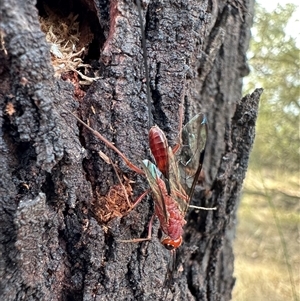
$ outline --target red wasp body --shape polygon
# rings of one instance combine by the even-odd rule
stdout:
[[[143,160],[143,169],[151,189],[155,203],[155,212],[159,219],[160,223],[161,229],[167,237],[160,242],[168,249],[174,249],[179,247],[182,241],[183,227],[186,222],[184,218],[199,175],[202,167],[203,156],[200,155],[204,152],[207,130],[206,119],[203,114],[197,114],[182,130],[182,143],[177,146],[172,150],[168,145],[165,135],[159,127],[155,126],[150,129],[149,136],[149,143],[152,154],[156,161],[156,165],[147,160]]]
[[[156,163],[156,165],[165,177],[169,176],[167,175],[169,168],[168,163],[169,165],[168,152],[168,143],[166,138],[164,134],[161,129],[157,126],[152,126],[149,132],[149,144],[151,151]]]

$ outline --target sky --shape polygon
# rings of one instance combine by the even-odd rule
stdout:
[[[255,1],[259,3],[263,6],[270,11],[275,9],[279,3],[280,4],[283,6],[287,4],[288,3],[292,3],[296,5],[298,4],[298,8],[299,6],[299,0],[282,0],[278,1],[262,0],[257,0]]]
[[[292,37],[296,38],[297,42],[297,45],[300,46],[300,1],[298,0],[282,0],[278,1],[264,0],[256,0],[257,2],[258,3],[269,11],[273,11],[277,6],[279,4],[282,6],[287,5],[285,4],[291,3],[297,5],[297,8],[286,29],[287,34],[292,36]]]

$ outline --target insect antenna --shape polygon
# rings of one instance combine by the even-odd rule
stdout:
[[[132,207],[131,203],[130,203],[126,189],[124,185],[123,184],[116,167],[115,165],[109,157],[104,153],[100,150],[98,153],[100,158],[102,158],[105,162],[113,167],[115,173],[121,187],[124,193],[124,195],[126,199],[127,203],[129,207]]]
[[[148,128],[150,129],[153,125],[153,120],[151,112],[152,102],[150,87],[150,81],[148,64],[147,59],[147,51],[146,46],[145,29],[143,23],[143,21],[141,9],[141,4],[140,0],[136,0],[136,2],[138,9],[139,20],[141,32],[142,42],[143,54],[143,58],[145,73],[146,82],[146,86],[148,110]],[[163,209],[165,213],[165,216],[167,216],[166,212],[166,208],[164,202],[163,203]],[[163,195],[161,191],[160,192],[161,196],[163,199],[162,195]],[[168,181],[165,181],[166,185],[168,184]]]
[[[145,29],[143,24],[143,20],[141,10],[141,4],[140,0],[136,0],[138,10],[140,27],[141,31],[142,42],[143,54],[144,67],[145,71],[146,82],[146,86],[148,110],[148,124],[149,130],[153,124],[152,116],[151,112],[152,102],[150,89],[150,85],[149,72],[147,58],[146,42],[145,35]]]
[[[121,186],[124,193],[124,195],[126,199],[127,203],[130,209],[132,206],[132,205],[129,200],[128,194],[124,185],[123,184],[118,172],[116,167],[114,163],[113,163],[110,158],[110,161],[112,166],[114,170],[118,180]]]

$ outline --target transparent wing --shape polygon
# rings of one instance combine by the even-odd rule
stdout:
[[[180,178],[180,182],[182,186],[185,190],[190,199],[191,197],[201,171],[203,161],[208,129],[206,117],[203,113],[199,113],[190,120],[183,128],[181,134],[181,147],[179,151],[175,155],[178,166]]]
[[[168,153],[169,161],[169,177],[170,193],[173,199],[178,203],[179,207],[182,212],[186,212],[189,203],[189,199],[187,194],[185,190],[181,184],[180,179],[181,179],[179,170],[178,166],[178,162],[175,157],[171,148],[169,146],[169,155]]]
[[[166,190],[166,187],[162,187],[159,185],[165,185],[163,179],[162,180],[163,175],[162,174],[159,170],[153,163],[146,159],[142,161],[142,167],[146,175],[147,180],[150,186],[151,190],[153,194],[153,198],[156,204],[159,208],[162,213],[164,214],[166,221],[168,220],[168,216],[166,206],[164,200],[164,194],[163,190],[167,191]]]

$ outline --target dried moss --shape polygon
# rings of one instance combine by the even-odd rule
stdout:
[[[46,35],[47,42],[51,45],[50,48],[52,62],[55,72],[55,77],[60,77],[64,74],[71,71],[75,72],[79,75],[80,79],[79,83],[82,85],[88,85],[96,79],[96,77],[87,76],[91,67],[90,65],[83,62],[83,57],[87,54],[89,45],[93,39],[93,34],[87,25],[81,25],[78,20],[78,16],[71,13],[66,17],[61,16],[60,14],[51,10],[47,6],[45,9],[47,16],[40,17],[41,29]],[[84,32],[84,36],[80,34]]]

